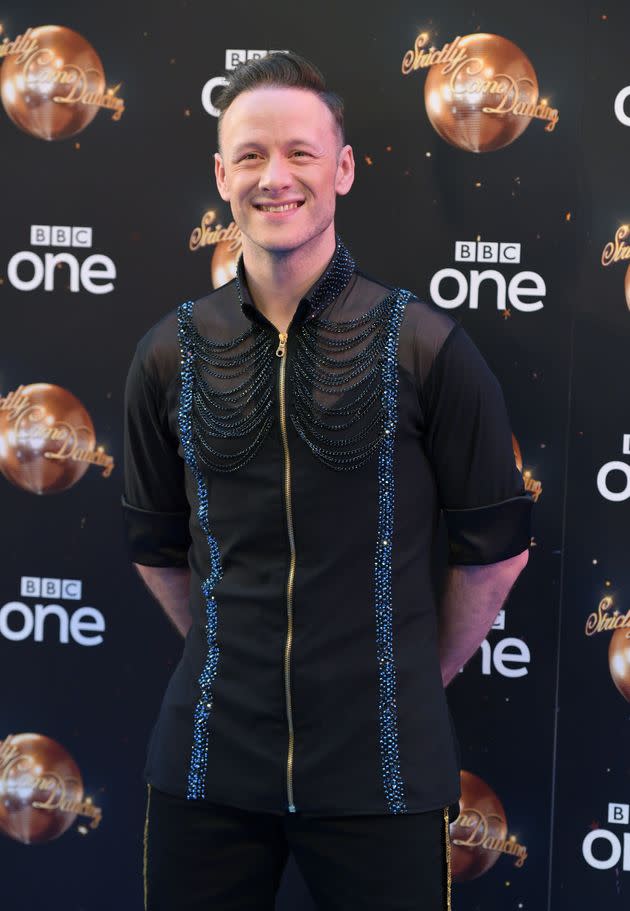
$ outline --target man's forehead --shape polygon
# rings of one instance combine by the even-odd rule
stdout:
[[[335,133],[334,117],[325,103],[313,91],[288,87],[264,86],[245,91],[238,96],[226,111],[222,118],[221,132],[223,140],[242,141],[245,133],[261,140],[266,136],[279,130],[286,134],[286,140],[298,138],[315,142]]]

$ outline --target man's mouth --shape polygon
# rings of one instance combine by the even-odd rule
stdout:
[[[303,201],[299,201],[282,204],[269,205],[267,204],[253,204],[260,211],[274,213],[289,211],[298,208],[303,205]]]

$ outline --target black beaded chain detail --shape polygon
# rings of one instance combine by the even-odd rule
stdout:
[[[289,416],[299,436],[322,463],[334,470],[353,470],[368,461],[386,435],[383,387],[383,365],[386,354],[388,327],[398,297],[396,290],[360,318],[335,322],[322,318],[321,312],[342,293],[355,271],[355,262],[339,237],[336,252],[328,268],[309,296],[309,311],[306,320],[289,332],[293,341],[289,365]],[[274,423],[276,406],[276,333],[257,322],[240,335],[221,343],[200,335],[192,320],[192,307],[180,312],[181,333],[192,356],[192,443],[197,461],[212,471],[235,472],[254,457]],[[237,275],[237,293],[243,306],[242,284]]]
[[[225,342],[216,342],[203,337],[194,326],[191,310],[181,310],[180,315],[181,331],[187,350],[193,353],[192,412],[192,443],[196,458],[208,469],[220,472],[236,471],[253,458],[267,435],[274,419],[274,363],[275,341],[269,333],[254,325],[241,335]]]
[[[343,322],[333,322],[318,318],[305,322],[299,331],[290,372],[291,420],[298,434],[322,463],[333,470],[352,470],[366,463],[382,441],[387,428],[383,392],[383,365],[387,350],[388,328],[399,293],[394,291],[361,318]]]

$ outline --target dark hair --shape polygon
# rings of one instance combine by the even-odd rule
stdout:
[[[261,58],[250,60],[240,64],[232,71],[225,73],[228,83],[219,94],[214,104],[220,112],[218,123],[219,138],[223,114],[241,93],[263,86],[300,88],[314,92],[332,113],[337,126],[341,143],[344,143],[344,101],[335,93],[327,90],[324,78],[320,70],[308,60],[294,53],[274,52]]]

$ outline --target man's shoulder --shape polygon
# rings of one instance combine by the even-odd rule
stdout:
[[[355,272],[358,290],[363,299],[367,298],[376,305],[385,298],[394,294],[397,290],[409,295],[405,308],[404,318],[401,327],[401,339],[409,338],[414,339],[416,344],[440,346],[458,324],[452,317],[434,304],[426,301],[413,290],[389,284],[357,268]]]
[[[175,307],[159,319],[142,337],[138,343],[138,351],[146,359],[167,357],[172,351],[179,352],[179,318],[183,304],[192,303],[192,321],[199,331],[204,332],[211,323],[218,329],[223,325],[235,321],[234,304],[237,297],[235,286],[236,282],[233,280],[196,299],[183,300]]]
[[[204,335],[212,326],[216,330],[210,334],[220,334],[220,328],[228,326],[230,322],[234,322],[235,300],[237,296],[234,279],[226,284],[196,299],[183,300],[158,320],[140,339],[137,346],[137,352],[144,367],[151,372],[161,372],[163,365],[179,365],[179,319],[183,304],[192,303],[192,319],[195,326]]]
[[[405,309],[405,314],[401,330],[414,336],[416,345],[428,346],[434,349],[440,348],[451,334],[459,325],[452,317],[433,303],[428,302],[410,291],[410,296]]]

